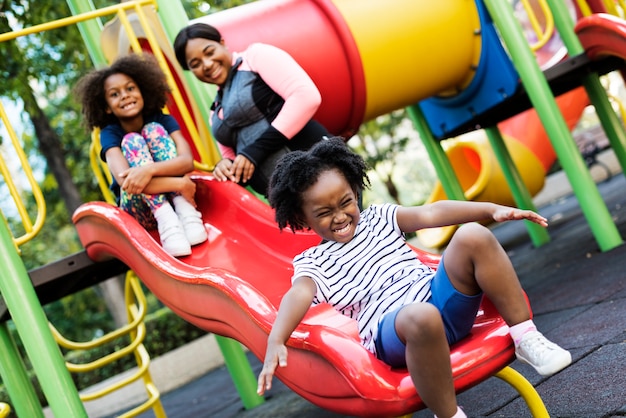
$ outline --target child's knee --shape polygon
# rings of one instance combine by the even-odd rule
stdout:
[[[142,136],[135,132],[130,132],[123,136],[121,143],[121,147],[124,152],[137,150],[146,146],[145,140]]]
[[[453,238],[458,241],[472,248],[477,248],[480,246],[487,244],[491,244],[498,243],[494,235],[487,227],[475,222],[464,224],[458,229]]]
[[[419,338],[420,339],[428,339],[437,334],[445,332],[440,312],[435,306],[429,303],[413,303],[403,308],[398,314],[396,321],[396,328],[403,339],[408,340]]]
[[[145,125],[142,129],[141,134],[144,138],[163,138],[168,136],[168,134],[164,127],[160,124],[156,122],[150,122]]]

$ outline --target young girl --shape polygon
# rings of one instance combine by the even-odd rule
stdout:
[[[472,328],[483,294],[493,302],[509,326],[518,359],[531,365],[542,375],[553,374],[571,363],[570,353],[546,339],[533,324],[523,291],[508,256],[490,231],[474,221],[490,219],[496,222],[525,219],[547,226],[547,220],[535,212],[480,202],[442,201],[417,207],[404,207],[390,204],[374,205],[360,213],[356,197],[369,184],[364,161],[349,150],[340,138],[331,138],[316,145],[308,152],[295,152],[282,157],[271,179],[269,197],[279,228],[289,227],[294,230],[313,229],[324,241],[293,258],[292,288],[283,297],[276,320],[269,336],[263,368],[258,379],[258,393],[270,389],[276,366],[287,366],[286,342],[311,305],[326,302],[343,314],[357,321],[362,344],[380,359],[393,367],[406,367],[418,392],[425,403],[438,417],[465,417],[463,411],[457,407],[452,377],[449,346],[465,337]],[[447,247],[436,272],[423,265],[405,242],[403,233],[420,229],[464,223]]]
[[[268,44],[254,43],[241,52],[230,52],[220,32],[213,26],[202,23],[196,23],[181,29],[173,43],[177,59],[182,68],[191,71],[198,80],[218,86],[218,91],[212,106],[211,125],[213,134],[222,153],[223,159],[217,163],[213,175],[220,181],[232,181],[248,185],[261,194],[266,195],[268,182],[277,161],[282,155],[293,150],[306,150],[328,133],[322,125],[312,119],[321,104],[321,94],[306,72],[287,52]]]
[[[77,85],[75,90],[82,104],[84,116],[89,129],[100,128],[101,158],[107,162],[113,178],[111,187],[121,208],[132,215],[147,229],[158,228],[161,243],[165,251],[175,257],[191,255],[191,246],[207,240],[207,232],[194,202],[195,184],[187,174],[193,170],[193,157],[190,147],[182,135],[179,125],[173,117],[162,113],[161,109],[165,106],[169,89],[165,76],[154,58],[147,54],[130,54],[117,60],[109,67],[93,71],[82,78]]]

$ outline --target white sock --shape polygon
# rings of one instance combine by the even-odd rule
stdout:
[[[509,331],[512,338],[516,347],[518,347],[521,340],[522,336],[528,332],[532,331],[536,331],[537,329],[532,319],[530,319],[517,324],[510,327]]]
[[[189,213],[196,213],[196,210],[190,202],[186,200],[183,196],[179,195],[177,195],[172,199],[175,209],[175,210],[178,214]]]
[[[457,410],[455,414],[450,418],[467,418],[467,416],[462,409],[458,406],[457,405]],[[437,418],[437,414],[433,417]]]
[[[173,209],[169,202],[165,202],[162,206],[157,209],[153,214],[157,222],[158,223],[168,219],[176,219],[176,214]]]

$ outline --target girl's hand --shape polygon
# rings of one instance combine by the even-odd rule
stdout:
[[[120,186],[120,187],[129,194],[141,194],[145,188],[153,178],[150,164],[142,166],[131,167],[121,172],[118,176],[124,180]]]
[[[533,211],[529,210],[523,210],[509,207],[501,206],[493,213],[493,219],[497,222],[501,222],[511,220],[521,220],[525,219],[531,221],[544,227],[547,227],[548,223],[546,218]]]
[[[181,187],[178,191],[189,203],[193,205],[194,208],[197,207],[195,200],[196,184],[195,182],[191,180],[190,176],[187,174],[181,177]]]
[[[263,367],[259,375],[258,380],[257,393],[262,396],[266,390],[270,390],[272,386],[272,381],[275,371],[278,366],[283,367],[287,367],[287,349],[285,344],[268,343]]]

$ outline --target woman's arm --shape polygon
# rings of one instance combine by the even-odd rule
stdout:
[[[283,367],[287,366],[287,350],[285,344],[296,327],[300,323],[310,306],[317,291],[317,287],[314,281],[308,277],[300,277],[294,281],[292,286],[282,299],[276,319],[269,336],[263,368],[259,374],[257,392],[261,395],[267,390],[271,389],[273,376],[277,367]]]
[[[321,104],[321,95],[317,87],[303,68],[285,51],[276,47],[265,44],[253,44],[245,52],[246,62],[250,69],[258,74],[271,89],[283,98],[285,102],[281,110],[273,121],[271,125],[288,139],[296,135],[315,114]]]
[[[536,223],[542,226],[547,226],[547,219],[532,211],[519,209],[488,202],[443,200],[421,206],[411,207],[399,207],[396,216],[398,225],[403,232],[413,232],[420,229],[462,224],[469,222],[488,220],[499,222],[510,220],[520,220],[525,219]]]

